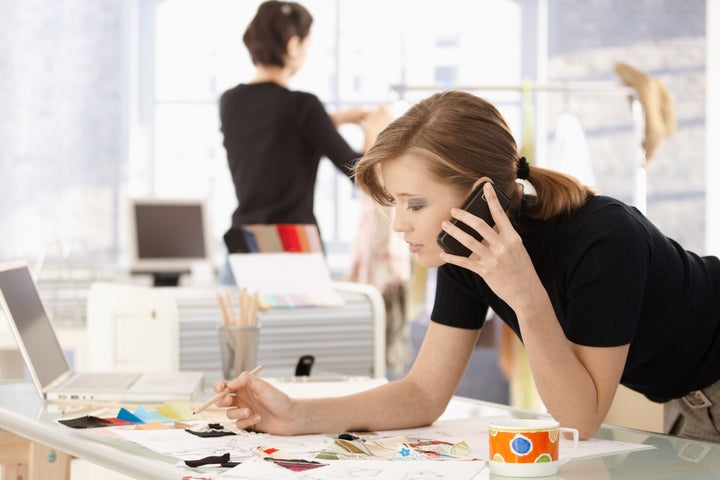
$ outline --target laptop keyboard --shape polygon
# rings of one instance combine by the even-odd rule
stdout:
[[[110,389],[119,390],[123,390],[129,388],[138,378],[138,373],[101,373],[85,372],[80,374],[77,374],[63,385],[63,389],[71,388],[76,389],[101,389],[106,390]]]

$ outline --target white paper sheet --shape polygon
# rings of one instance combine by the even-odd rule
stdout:
[[[362,460],[321,461],[325,466],[302,472],[294,472],[252,456],[252,451],[260,446],[270,446],[299,458],[313,460],[315,455],[333,440],[334,435],[277,436],[260,434],[231,436],[211,438],[200,438],[180,430],[161,430],[149,431],[135,430],[124,427],[112,427],[117,434],[154,451],[183,460],[191,460],[231,452],[231,460],[244,462],[217,478],[256,479],[271,478],[275,480],[290,479],[298,480],[363,479],[381,480],[385,479],[406,480],[435,479],[472,480],[485,468],[488,455],[488,425],[498,417],[478,417],[476,418],[441,420],[428,427],[413,429],[376,432],[382,436],[405,435],[412,438],[444,440],[453,443],[465,440],[470,446],[469,458],[479,458],[476,462],[461,460],[424,461],[410,460],[402,461]],[[589,458],[622,453],[655,447],[646,445],[597,439],[580,442],[573,459]],[[560,448],[560,456],[565,455],[571,441],[562,438]]]
[[[489,443],[488,438],[489,424],[500,417],[475,417],[477,418],[441,420],[430,426],[419,429],[384,431],[383,434],[392,435],[421,436],[427,438],[436,438],[454,442],[465,440],[470,446],[470,456],[485,459],[489,459]],[[639,450],[655,448],[653,446],[592,438],[578,443],[573,459],[590,458]],[[572,445],[572,441],[561,437],[559,457],[563,458]]]
[[[269,376],[266,380],[277,388],[293,398],[309,398],[334,397],[348,395],[363,391],[388,383],[385,378],[377,379],[360,376],[347,376],[333,380],[324,379],[321,375],[317,377],[290,377],[286,378],[278,377],[273,378]]]

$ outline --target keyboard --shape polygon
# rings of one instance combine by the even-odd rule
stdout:
[[[121,391],[127,389],[136,381],[139,376],[137,373],[113,373],[91,372],[85,372],[77,374],[62,385],[63,389],[71,388],[75,389],[110,390],[116,390]]]

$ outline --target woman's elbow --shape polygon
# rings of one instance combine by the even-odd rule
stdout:
[[[579,430],[579,440],[588,440],[592,438],[597,432],[598,428],[596,428],[592,430]]]
[[[579,440],[587,440],[593,437],[597,432],[601,426],[601,422],[597,421],[587,421],[583,422],[570,423],[562,425],[564,427],[568,427],[576,429],[578,433]]]
[[[422,402],[418,402],[415,407],[417,410],[420,423],[424,425],[430,425],[437,421],[445,411],[449,402],[447,401],[442,401],[442,399],[435,398],[433,399],[426,399]]]
[[[446,409],[447,405],[442,406],[434,406],[430,408],[425,409],[426,414],[425,419],[428,425],[432,424],[439,419]]]

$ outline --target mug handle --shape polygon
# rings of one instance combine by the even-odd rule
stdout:
[[[579,439],[579,432],[577,429],[566,427],[560,427],[559,429],[560,433],[567,432],[572,434],[573,440],[572,438],[573,444],[571,450],[563,459],[558,459],[558,466],[564,465],[566,463],[572,458],[577,448]]]

